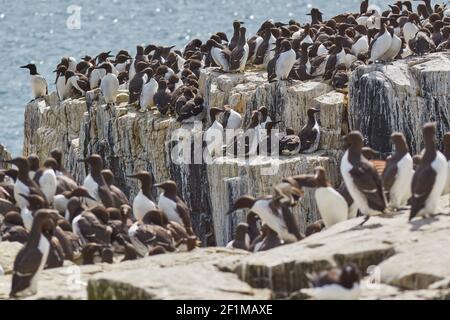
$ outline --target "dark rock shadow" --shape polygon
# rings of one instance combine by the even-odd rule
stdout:
[[[421,227],[431,224],[435,222],[439,221],[439,219],[435,217],[430,217],[432,218],[423,219],[419,219],[413,220],[408,223],[410,223],[412,227],[411,227],[410,231],[419,231]]]

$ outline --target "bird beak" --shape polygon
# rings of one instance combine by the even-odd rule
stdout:
[[[138,177],[136,173],[135,175],[127,175],[128,178],[137,178]]]
[[[29,200],[29,197],[27,195],[20,193],[19,194],[20,196],[27,200]]]
[[[307,13],[306,15],[311,16],[311,13]]]

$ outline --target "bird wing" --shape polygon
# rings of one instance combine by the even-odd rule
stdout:
[[[12,297],[17,293],[22,291],[26,289],[30,286],[31,280],[38,270],[40,265],[43,258],[43,254],[39,250],[37,247],[33,249],[28,248],[24,246],[17,255],[14,262],[11,292]]]
[[[101,244],[110,244],[110,239],[111,231],[108,227],[104,225],[92,214],[88,213],[89,214],[83,214],[83,217],[79,219],[78,224],[79,229],[81,233],[86,240],[90,242]]]
[[[418,168],[414,174],[411,187],[412,189],[412,193],[411,204],[413,208],[423,208],[426,200],[430,194],[433,188],[436,178],[436,171],[429,165]],[[411,212],[410,219],[414,217],[418,210],[417,209],[415,213]]]
[[[390,191],[395,181],[396,176],[398,171],[397,162],[391,161],[393,160],[388,160],[382,174],[384,187],[386,191]]]
[[[14,204],[9,201],[5,199],[0,199],[0,214],[6,215],[5,214],[11,211],[20,212],[20,209],[15,206]]]
[[[176,209],[183,222],[184,225],[187,230],[187,231],[189,234],[192,230],[191,219],[190,215],[190,211],[186,204],[183,202],[177,199],[177,207]]]
[[[376,170],[371,163],[364,159],[358,164],[354,166],[350,172],[350,174],[353,179],[353,181],[358,188],[366,197],[370,208],[377,210],[382,211],[386,208],[386,203],[383,192],[382,186],[382,182],[381,178]]]

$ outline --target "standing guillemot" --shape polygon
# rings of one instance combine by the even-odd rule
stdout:
[[[288,80],[291,71],[296,61],[296,53],[292,48],[291,43],[287,40],[281,41],[281,52],[273,58],[276,59],[275,66],[275,75],[268,74],[269,79],[276,80]]]
[[[62,101],[66,99],[69,95],[67,88],[65,76],[67,69],[64,65],[61,65],[57,67],[57,69],[53,71],[56,73],[56,79],[55,81],[57,93],[59,100]]]
[[[43,165],[43,167],[37,171],[34,177],[34,181],[38,184],[45,196],[49,204],[52,204],[55,195],[57,190],[57,183],[56,170],[58,166],[56,160],[50,157],[51,158],[47,158]]]
[[[340,222],[348,219],[348,215],[349,209],[346,201],[342,195],[333,188],[331,187],[326,178],[325,169],[322,167],[316,167],[315,170],[316,174],[315,178],[317,184],[314,196],[318,207],[318,209],[326,228],[328,228],[333,225]]]
[[[16,204],[20,209],[25,208],[29,205],[27,200],[20,196],[20,194],[29,195],[32,188],[36,193],[45,198],[45,196],[42,192],[38,186],[29,176],[29,163],[27,159],[23,157],[18,157],[11,160],[4,160],[5,163],[13,164],[17,166],[19,170],[17,178],[14,187],[14,197],[16,201]]]
[[[150,107],[154,106],[154,102],[153,99],[158,89],[158,83],[153,76],[153,71],[150,67],[147,70],[147,80],[145,84],[144,82],[139,100],[139,105],[141,108],[141,110],[145,110]]]
[[[136,66],[136,72],[132,78],[131,76],[131,72],[129,77],[130,81],[128,86],[129,94],[129,99],[128,104],[132,104],[139,100],[142,90],[143,86],[148,80],[149,67],[148,63],[144,61],[140,61]],[[153,76],[153,69],[152,74]]]
[[[215,107],[210,107],[210,115],[211,121],[213,121],[211,126],[206,130],[204,134],[205,148],[208,153],[210,157],[217,157],[222,155],[222,150],[224,130],[223,126],[219,119],[219,115],[225,110]],[[229,143],[233,143],[231,138]]]
[[[136,196],[133,201],[133,213],[135,218],[140,222],[144,216],[148,211],[156,209],[155,201],[156,201],[153,195],[153,181],[152,177],[149,172],[145,171],[141,171],[136,174],[127,176],[127,177],[131,178],[135,178],[139,180],[141,184],[141,188]]]
[[[206,44],[208,46],[210,54],[212,58],[216,65],[220,67],[221,70],[225,72],[229,72],[230,68],[230,59],[231,53],[228,48],[223,47],[223,46],[212,39],[209,39]]]
[[[358,267],[352,263],[344,265],[340,268],[334,268],[328,271],[325,271],[310,277],[310,281],[313,288],[313,294],[316,299],[323,300],[354,300],[359,298],[360,294],[360,273]]]
[[[302,128],[299,134],[301,145],[300,152],[307,153],[312,153],[318,150],[320,139],[320,128],[315,116],[316,113],[320,112],[320,110],[313,108],[309,108],[307,112],[308,120],[307,124]]]
[[[272,34],[279,30],[273,28],[272,29],[273,25],[270,21],[266,21],[262,26],[263,30],[263,35],[261,43],[256,51],[254,59],[253,64],[258,68],[266,69],[269,62],[275,55],[273,50],[275,46],[276,37]]]
[[[392,37],[390,33],[386,30],[386,26],[383,20],[379,33],[375,37],[375,39],[370,43],[369,56],[369,61],[375,62],[381,59],[388,52],[391,47],[392,41]]]
[[[35,215],[29,238],[25,245],[18,253],[14,261],[12,283],[10,294],[11,297],[15,297],[31,295],[37,293],[37,284],[39,276],[45,265],[50,249],[50,243],[44,235],[43,232],[45,227],[50,223],[54,224],[57,219],[57,215],[53,210],[41,209]]]
[[[153,97],[153,101],[158,110],[162,115],[166,115],[166,114],[169,110],[171,98],[171,93],[169,89],[167,87],[167,81],[164,79],[160,79],[158,82],[158,88]]]
[[[242,22],[235,20],[233,23],[233,31],[234,29],[233,35],[229,43],[228,47],[231,52],[238,44],[240,38],[240,34],[241,24],[244,24],[244,22]]]
[[[444,145],[443,153],[446,158],[448,166],[448,172],[445,187],[442,194],[449,194],[450,192],[450,132],[448,132],[444,134],[443,141],[443,147]]]
[[[114,202],[112,194],[101,173],[103,165],[103,160],[98,154],[94,154],[86,158],[78,160],[79,162],[83,162],[88,164],[89,168],[89,173],[84,180],[83,185],[88,191],[89,193],[96,201],[94,202],[88,198],[87,201],[88,205],[93,205],[101,203],[106,207],[114,207]]]
[[[109,169],[105,169],[101,171],[101,173],[106,183],[110,189],[112,194],[115,205],[113,206],[118,209],[119,208],[123,205],[129,205],[129,202],[127,197],[115,184],[115,180],[113,172]]]
[[[241,26],[240,31],[240,35],[239,40],[235,48],[231,51],[230,60],[230,71],[235,72],[244,72],[245,67],[247,62],[249,52],[249,48],[246,42],[246,28]]]
[[[229,242],[226,246],[228,248],[234,248],[249,251],[250,245],[250,238],[248,234],[248,229],[249,227],[247,223],[239,223],[237,227],[236,226],[235,236],[233,240]]]
[[[119,86],[119,82],[116,75],[112,73],[112,68],[110,63],[104,63],[97,68],[106,70],[106,75],[101,78],[100,88],[104,99],[108,107],[115,104],[118,92]]]
[[[425,150],[421,159],[420,163],[415,172],[412,180],[411,189],[412,193],[411,204],[410,220],[417,216],[426,216],[434,214],[436,210],[439,198],[443,191],[444,190],[447,178],[448,166],[446,158],[441,152],[437,151],[435,139],[436,125],[435,123],[428,123],[424,125],[422,132],[425,145]]]
[[[41,98],[48,94],[48,86],[46,81],[44,77],[40,75],[37,71],[36,65],[34,64],[29,64],[19,67],[29,69],[30,73],[30,80],[33,96],[36,100],[36,98]]]
[[[374,166],[361,154],[363,143],[363,137],[359,131],[353,131],[348,134],[347,138],[350,146],[342,158],[340,169],[345,184],[355,204],[361,212],[366,217],[361,225],[365,223],[371,215],[381,215],[385,210],[387,205],[383,190],[381,178]]]
[[[390,207],[396,210],[407,204],[408,199],[411,197],[411,192],[410,188],[406,187],[411,185],[412,179],[414,173],[413,168],[413,161],[411,156],[409,153],[409,149],[404,136],[402,133],[396,132],[391,135],[391,139],[395,147],[395,153],[386,161],[386,165],[383,172],[383,183],[385,192],[388,194],[388,202]]]
[[[159,195],[158,206],[167,216],[170,221],[174,221],[184,225],[187,231],[190,235],[194,235],[192,228],[191,221],[191,214],[190,210],[186,204],[178,195],[177,184],[173,181],[169,180],[162,183],[156,184],[155,186],[162,189],[164,191]]]
[[[292,225],[290,219],[285,220],[282,211],[282,206],[279,199],[269,196],[257,198],[254,198],[250,196],[242,196],[236,201],[231,209],[226,213],[229,214],[240,209],[248,209],[259,217],[263,223],[266,223],[270,229],[277,233],[280,238],[285,242],[294,242],[300,239],[288,230],[298,230],[297,225]]]

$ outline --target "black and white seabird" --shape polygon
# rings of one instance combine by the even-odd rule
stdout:
[[[94,201],[96,200],[92,197],[91,197],[88,191],[85,187],[80,186],[71,191],[67,190],[61,193],[54,196],[53,204],[53,208],[59,212],[63,217],[64,215],[66,219],[69,220],[67,213],[66,213],[69,200],[73,197],[84,198],[88,198]]]
[[[10,294],[11,297],[27,296],[37,293],[37,284],[40,272],[44,269],[50,249],[50,243],[44,235],[43,230],[50,224],[56,224],[57,215],[53,210],[41,209],[35,215],[29,238],[27,242],[17,255],[14,262],[12,284]]]
[[[37,72],[37,69],[35,64],[29,64],[19,67],[29,69],[30,73],[30,81],[33,95],[34,99],[43,97],[48,94],[48,86],[46,81],[44,77]]]
[[[317,113],[321,110],[314,108],[309,108],[307,112],[308,119],[307,123],[301,130],[299,134],[301,144],[300,153],[312,153],[318,150],[320,139],[320,128],[315,115]]]
[[[162,211],[166,214],[169,221],[174,221],[184,225],[184,226],[190,235],[194,234],[192,229],[191,220],[191,214],[190,210],[186,204],[178,195],[178,191],[176,183],[170,180],[154,185],[164,191],[159,195],[158,206]]]
[[[148,211],[156,209],[155,200],[153,193],[153,179],[150,173],[146,171],[141,171],[136,174],[127,176],[130,178],[135,178],[139,180],[141,184],[141,188],[136,196],[133,201],[133,212],[134,216],[138,221],[142,221],[143,217]]]
[[[438,200],[444,189],[447,179],[448,166],[447,161],[444,155],[436,149],[436,143],[435,139],[436,127],[436,123],[428,123],[424,125],[422,132],[425,145],[425,149],[419,165],[415,171],[412,181],[411,188],[412,193],[411,204],[410,220],[417,216],[426,216],[434,214],[437,208]]]
[[[123,205],[129,205],[129,202],[127,197],[120,188],[118,188],[115,184],[115,180],[113,172],[109,169],[105,169],[101,171],[101,173],[106,183],[110,189],[112,194],[115,205],[113,206],[118,209]]]
[[[16,204],[20,209],[28,207],[28,201],[19,194],[29,195],[32,191],[33,188],[33,193],[37,193],[43,197],[45,196],[41,191],[37,184],[29,177],[29,163],[27,159],[23,157],[18,157],[11,160],[4,160],[4,162],[13,164],[17,166],[19,170],[17,178],[14,187],[14,197],[16,201]]]
[[[288,213],[284,209],[278,198],[273,198],[272,196],[268,196],[259,198],[254,198],[250,196],[241,196],[235,203],[228,214],[240,209],[248,209],[255,214],[271,229],[285,242],[294,242],[300,239],[300,234],[298,228],[295,224],[295,219],[285,219],[285,213]]]
[[[145,110],[150,107],[154,106],[154,96],[156,93],[158,89],[158,83],[153,76],[153,71],[150,67],[147,70],[147,80],[145,84],[143,85],[139,101],[139,104],[141,108],[141,110]]]
[[[48,157],[44,163],[42,168],[39,169],[34,176],[34,181],[37,183],[44,194],[49,204],[52,204],[55,195],[57,190],[57,181],[56,170],[58,165],[55,159]]]
[[[166,114],[169,110],[171,98],[171,93],[169,89],[167,87],[167,81],[164,79],[160,79],[158,83],[158,88],[153,97],[153,101],[158,110],[162,115],[166,115]]]
[[[276,61],[275,64],[275,77],[268,75],[269,79],[278,80],[288,80],[291,71],[296,61],[296,53],[292,48],[291,43],[287,40],[283,40],[281,43],[281,52],[275,56]]]
[[[88,191],[91,196],[96,200],[95,202],[86,198],[88,205],[103,204],[107,208],[114,207],[114,202],[112,194],[101,173],[101,171],[103,168],[103,160],[98,154],[94,154],[84,159],[78,160],[79,162],[83,162],[88,164],[89,168],[89,173],[84,180],[83,185]]]
[[[249,49],[248,45],[246,41],[246,28],[241,26],[240,31],[240,36],[237,44],[235,48],[231,51],[230,60],[230,71],[235,72],[243,72],[245,68],[247,61],[249,53]]]
[[[318,209],[326,228],[328,228],[333,225],[340,222],[344,221],[348,219],[348,215],[349,209],[346,201],[343,196],[332,187],[331,187],[326,178],[325,168],[321,167],[316,167],[315,170],[316,175],[315,177],[316,183],[315,198],[318,208]]]
[[[233,35],[228,45],[229,50],[232,51],[238,44],[240,38],[240,34],[241,24],[243,24],[244,23],[236,20],[233,23]]]
[[[382,184],[382,179],[375,168],[361,153],[363,145],[363,137],[359,131],[353,131],[348,134],[347,140],[350,146],[342,158],[341,163],[340,170],[347,189],[356,205],[361,212],[366,218],[363,223],[367,221],[370,216],[383,214],[387,206]]]
[[[100,88],[104,99],[107,105],[115,105],[119,87],[119,82],[116,75],[112,73],[112,65],[109,63],[104,63],[97,68],[106,70],[106,75],[101,78]]]
[[[220,67],[221,70],[225,72],[229,72],[230,70],[230,65],[231,51],[227,48],[218,43],[214,40],[213,39],[209,39],[206,44],[207,44],[211,56],[216,65]]]
[[[382,59],[386,53],[390,50],[392,42],[392,37],[390,33],[386,28],[385,22],[381,23],[381,28],[378,34],[376,35],[374,40],[370,43],[369,54],[369,61],[375,62]]]
[[[386,165],[383,172],[383,181],[384,189],[388,196],[389,207],[395,209],[399,209],[406,205],[411,195],[411,189],[404,186],[410,186],[411,184],[414,172],[413,169],[413,161],[405,138],[403,134],[399,132],[396,132],[391,135],[391,139],[395,147],[395,153],[386,161]]]

